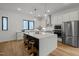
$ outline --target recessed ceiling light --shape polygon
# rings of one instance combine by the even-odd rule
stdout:
[[[47,16],[47,14],[44,14],[44,16]]]
[[[38,15],[39,18],[41,15]]]
[[[30,12],[30,14],[33,14],[33,12]]]
[[[21,8],[17,8],[18,12],[19,11],[23,10]]]
[[[68,5],[72,3],[63,3],[64,5]]]
[[[47,10],[47,12],[50,12],[50,10]]]

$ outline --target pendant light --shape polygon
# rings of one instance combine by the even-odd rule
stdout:
[[[35,22],[37,18],[36,13],[37,9],[35,7],[34,10],[35,13],[34,18]]]

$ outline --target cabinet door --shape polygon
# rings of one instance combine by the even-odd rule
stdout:
[[[64,29],[65,35],[68,35],[66,36],[71,35],[72,37],[72,26],[71,22],[65,22],[64,25]]]
[[[73,46],[76,47],[77,47],[77,43],[78,43],[77,39],[79,38],[75,37],[74,36],[72,43]]]
[[[79,21],[74,21],[74,36],[78,36],[79,34]]]
[[[72,45],[72,37],[66,37],[66,41],[65,39],[66,42],[65,43],[69,45]]]
[[[79,49],[79,36],[77,39],[77,46]]]

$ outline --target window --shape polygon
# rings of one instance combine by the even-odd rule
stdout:
[[[34,21],[29,21],[29,27],[30,31],[32,29],[34,29]]]
[[[2,29],[3,31],[7,31],[8,29],[8,17],[2,17]]]
[[[34,29],[34,21],[32,21],[24,20],[23,23],[23,29],[27,30],[31,30]]]
[[[24,26],[23,30],[24,29],[28,29],[28,21],[24,20],[24,24],[23,22]]]

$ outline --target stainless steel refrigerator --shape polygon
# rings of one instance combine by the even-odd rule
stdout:
[[[79,47],[79,21],[67,21],[69,22],[64,22],[62,26],[62,42],[69,45],[76,47]]]

